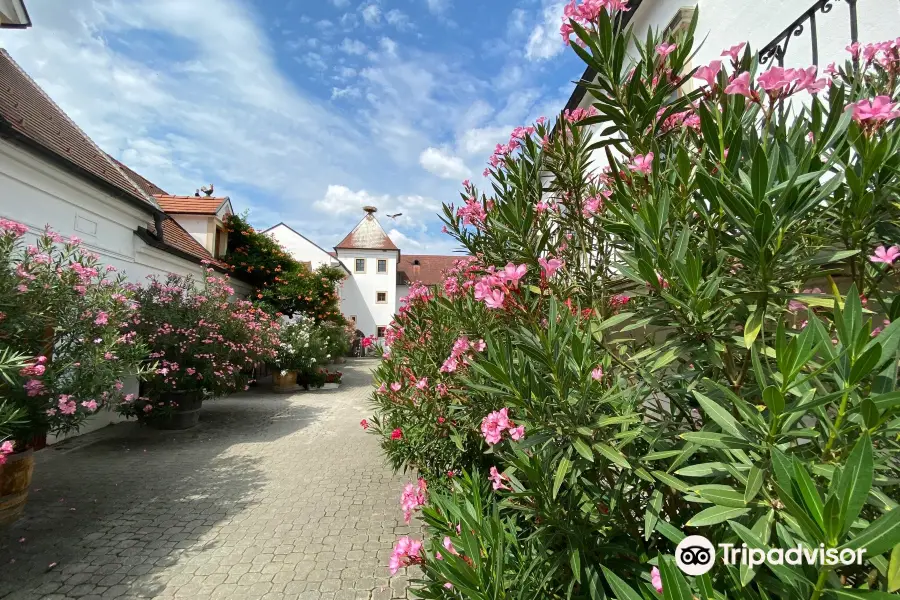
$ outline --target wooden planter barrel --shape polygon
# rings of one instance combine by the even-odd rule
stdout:
[[[273,373],[273,391],[280,393],[287,393],[297,391],[301,388],[300,387],[297,382],[297,372],[288,370],[283,371],[279,370],[275,370]]]
[[[175,391],[162,394],[161,401],[175,406],[169,417],[154,419],[150,421],[155,428],[163,430],[183,430],[193,428],[198,424],[203,400],[203,393],[200,391],[184,392]]]
[[[8,455],[6,463],[0,467],[0,526],[8,525],[19,519],[24,510],[32,477],[34,465],[34,455],[32,449],[24,452]]]

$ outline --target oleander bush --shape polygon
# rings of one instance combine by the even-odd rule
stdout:
[[[279,344],[278,324],[264,311],[245,300],[230,300],[234,293],[226,277],[216,276],[210,267],[203,282],[196,282],[192,277],[170,274],[165,280],[152,276],[145,287],[132,286],[139,309],[129,325],[129,334],[145,341],[150,348],[149,357],[157,366],[145,383],[145,399],[125,398],[116,408],[123,414],[145,420],[166,417],[173,407],[169,392],[199,393],[204,398],[218,397],[248,388],[255,365],[272,361]]]
[[[403,537],[393,549],[391,571],[417,564],[416,594],[424,598],[758,599],[887,598],[900,587],[900,392],[897,387],[900,308],[897,271],[900,164],[897,97],[900,40],[853,48],[844,66],[801,70],[762,67],[744,43],[723,51],[723,60],[690,70],[696,19],[686,31],[665,39],[652,31],[641,39],[615,25],[625,0],[573,0],[566,8],[562,34],[598,77],[586,85],[590,106],[516,129],[491,158],[489,195],[466,181],[460,206],[444,206],[445,227],[473,258],[456,266],[439,289],[414,288],[388,334],[389,353],[377,370],[373,417],[361,425],[379,437],[389,462],[422,477],[402,490],[401,505],[407,518],[420,510],[426,526],[425,540]],[[694,533],[721,544],[765,549],[865,549],[863,564],[737,565],[718,561],[704,576],[685,577],[673,561],[677,543]],[[699,80],[698,90],[684,92],[690,80]]]
[[[102,267],[98,256],[85,248],[77,238],[65,238],[48,228],[26,244],[27,226],[0,218],[0,442],[10,437],[0,449],[0,455],[43,444],[48,433],[65,433],[77,430],[88,416],[125,398],[124,378],[146,374],[147,347],[126,329],[138,310],[134,296],[123,276],[110,266]]]

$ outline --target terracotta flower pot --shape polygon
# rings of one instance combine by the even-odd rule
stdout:
[[[172,413],[164,418],[151,419],[150,424],[157,429],[166,430],[183,430],[195,427],[198,423],[203,400],[203,393],[199,391],[185,392],[176,391],[162,394],[159,400],[175,406]]]
[[[24,452],[8,455],[6,463],[0,467],[0,526],[11,524],[20,518],[24,510],[32,477],[34,465],[34,457],[32,449]]]
[[[297,391],[301,388],[297,383],[297,372],[289,370],[275,370],[273,373],[273,391],[280,393],[285,393]]]

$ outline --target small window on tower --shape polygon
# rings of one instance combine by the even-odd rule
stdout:
[[[387,292],[381,291],[383,292],[377,292],[376,295],[376,303],[382,304],[383,303],[387,303]]]
[[[380,273],[387,273],[387,263],[386,259],[378,259],[377,262],[377,272]]]
[[[364,273],[365,271],[365,259],[361,258],[357,258],[356,260],[355,258],[355,272],[358,273]]]
[[[378,327],[377,328],[377,337],[380,338],[385,338],[386,328],[385,326],[380,326]]]

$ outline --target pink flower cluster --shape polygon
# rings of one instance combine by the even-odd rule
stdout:
[[[480,339],[476,342],[471,342],[467,336],[461,336],[454,344],[450,355],[445,361],[441,367],[439,372],[446,373],[452,373],[462,366],[469,364],[472,359],[472,352],[482,352],[486,347],[485,341]]]
[[[871,99],[864,99],[848,105],[847,108],[852,108],[854,120],[865,127],[869,130],[873,130],[878,128],[887,122],[900,117],[900,109],[897,102],[893,102],[889,96],[881,95]]]
[[[525,275],[527,271],[527,264],[517,265],[509,262],[503,270],[498,270],[492,266],[487,269],[488,273],[481,278],[474,286],[474,298],[479,301],[483,301],[488,308],[496,309],[503,308],[506,299],[510,292],[518,288],[519,282]]]
[[[627,6],[629,0],[581,0],[580,5],[578,0],[571,0],[564,8],[563,22],[560,30],[560,34],[563,38],[565,44],[569,45],[570,41],[570,37],[574,30],[569,21],[574,21],[587,28],[591,23],[595,22],[603,10],[611,12],[616,10],[623,11],[629,10]]]
[[[890,69],[900,62],[900,56],[897,51],[900,51],[900,38],[895,38],[897,39],[863,45],[858,42],[855,42],[845,48],[855,60],[862,57],[867,66],[876,62],[886,69]]]
[[[0,232],[7,234],[17,238],[23,236],[28,230],[27,226],[17,222],[3,218],[0,218]]]
[[[491,412],[483,418],[481,425],[481,431],[485,439],[489,445],[500,443],[504,432],[508,433],[511,439],[518,441],[524,438],[525,432],[524,426],[517,426],[508,417],[508,408],[503,408],[498,411]]]
[[[571,111],[566,109],[563,114],[563,118],[570,123],[577,123],[589,117],[596,116],[598,113],[596,107],[591,106],[586,109],[582,108],[577,108]]]
[[[456,216],[462,219],[463,225],[467,226],[471,225],[480,228],[484,226],[487,215],[487,211],[484,205],[474,197],[465,198],[465,205],[457,209]]]
[[[405,486],[401,495],[401,507],[404,513],[404,520],[408,525],[413,512],[425,504],[427,487],[426,480],[419,478],[417,484],[409,483]]]
[[[491,466],[489,473],[489,479],[491,480],[493,489],[496,490],[504,489],[505,490],[510,490],[510,488],[504,483],[510,480],[505,474],[501,474],[495,466]]]
[[[405,535],[397,541],[391,555],[389,562],[389,568],[392,575],[396,574],[400,568],[415,564],[419,564],[423,563],[422,550],[423,545],[421,541],[412,539]]]
[[[14,445],[12,441],[7,440],[0,444],[0,466],[4,465],[7,460],[7,455],[12,454],[14,450]]]
[[[563,261],[554,257],[545,258],[541,257],[538,260],[542,270],[542,276],[546,279],[552,278],[557,271],[563,266]]]

